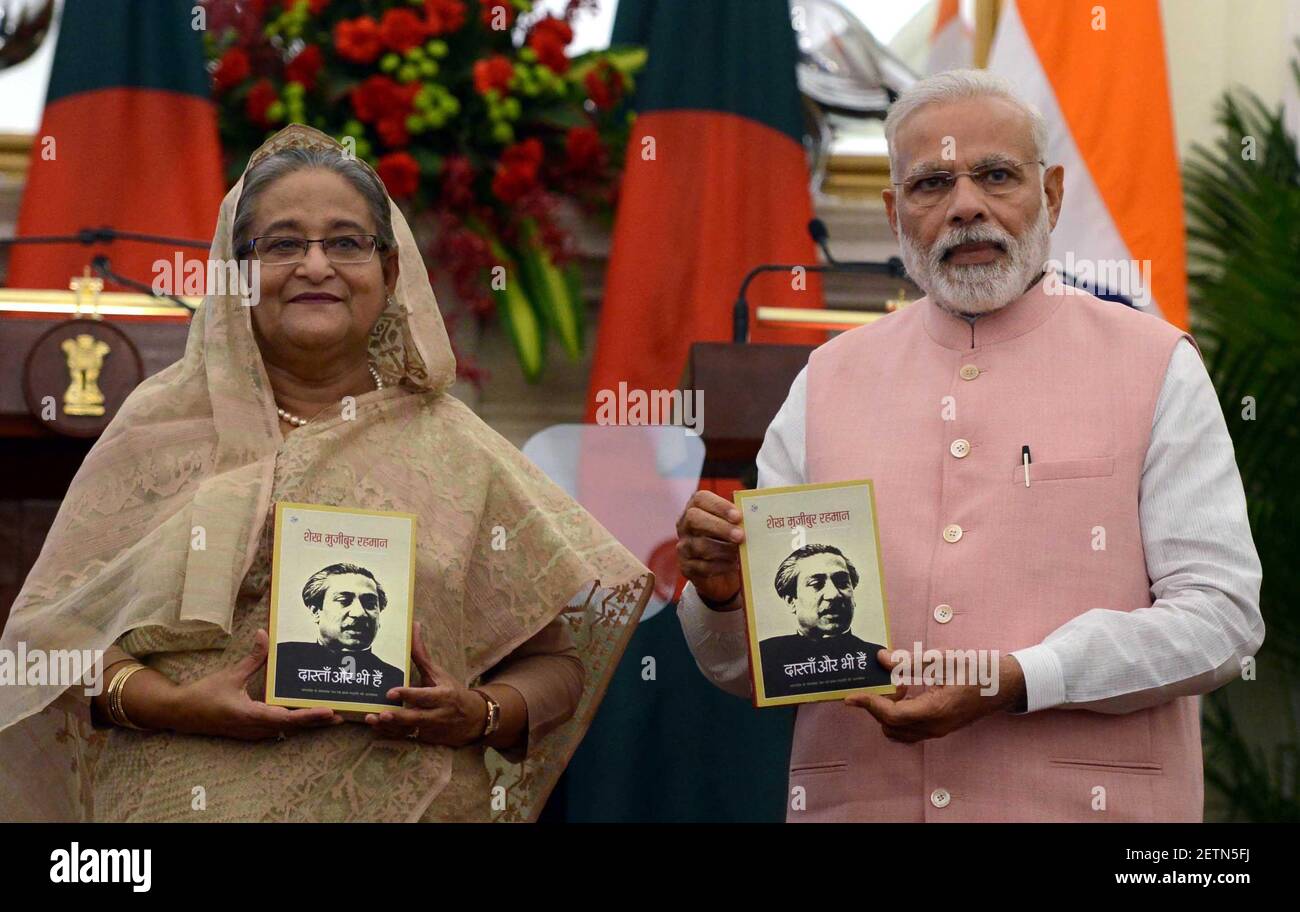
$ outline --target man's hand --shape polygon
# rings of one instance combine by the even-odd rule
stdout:
[[[945,684],[933,686],[911,699],[906,699],[907,685],[898,685],[896,693],[891,695],[865,694],[845,698],[845,704],[865,709],[881,723],[883,732],[890,740],[908,743],[941,737],[996,712],[1023,708],[1024,682],[1022,671],[1014,656],[1000,656],[997,692],[989,695],[981,694],[981,684]],[[888,650],[881,649],[877,655],[881,664],[892,671],[898,662],[893,659]],[[913,669],[913,678],[920,670]]]
[[[709,491],[699,490],[692,497],[677,524],[677,555],[682,572],[702,597],[716,603],[733,600],[740,592],[742,583],[738,544],[744,540],[740,510],[729,501]]]

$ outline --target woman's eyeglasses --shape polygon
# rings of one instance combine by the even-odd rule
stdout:
[[[1039,160],[1020,162],[993,162],[969,171],[956,172],[944,171],[929,171],[916,174],[901,182],[893,182],[895,186],[902,187],[905,201],[919,208],[928,208],[940,203],[952,192],[959,177],[968,176],[985,193],[992,196],[1002,196],[1010,194],[1021,188],[1028,179],[1025,166],[1046,163]]]
[[[311,239],[287,236],[263,236],[252,239],[244,248],[243,252],[254,251],[263,263],[269,265],[282,265],[295,264],[305,260],[311,244],[318,242],[330,263],[351,265],[366,263],[372,259],[377,248],[381,246],[376,235],[358,234],[318,239]]]

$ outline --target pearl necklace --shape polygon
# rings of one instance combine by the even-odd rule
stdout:
[[[277,413],[280,418],[288,422],[296,427],[301,427],[307,424],[308,420],[292,414],[277,406]],[[383,390],[385,385],[379,373],[373,365],[369,365],[369,371],[377,386],[377,390]]]

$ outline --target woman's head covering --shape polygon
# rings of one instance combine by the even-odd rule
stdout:
[[[183,358],[137,386],[91,451],[70,486],[40,554],[13,606],[0,646],[10,651],[105,650],[130,630],[148,629],[171,650],[230,649],[206,655],[220,667],[238,661],[252,644],[229,640],[239,590],[257,554],[274,499],[418,514],[415,611],[434,661],[469,683],[564,613],[583,658],[587,684],[576,717],[529,747],[528,769],[501,767],[493,775],[514,786],[499,817],[534,818],[587,725],[651,589],[652,578],[633,556],[510,445],[446,392],[456,375],[452,351],[421,256],[402,212],[389,200],[400,260],[399,282],[369,337],[369,353],[387,388],[366,395],[351,418],[319,418],[284,437],[280,431],[272,389],[253,334],[250,309],[237,292],[207,295],[192,321]],[[63,682],[0,687],[0,819],[88,816],[98,733],[90,733],[84,688]],[[303,819],[418,819],[451,779],[451,750],[412,743],[398,746],[402,756],[373,759],[389,780],[381,794],[361,796],[342,786],[289,808],[256,809],[257,793],[245,795],[243,813],[255,818],[288,815]],[[262,750],[279,750],[271,762],[289,764],[305,742],[299,737],[271,746],[163,734],[174,750],[192,751],[199,765],[238,766]],[[279,132],[253,155],[244,176],[266,157],[288,147],[345,150],[328,135],[295,124]],[[224,263],[233,261],[233,224],[243,178],[223,200],[209,258]],[[355,748],[355,730],[337,739],[322,730],[311,750]],[[19,771],[15,751],[37,756],[41,767]]]

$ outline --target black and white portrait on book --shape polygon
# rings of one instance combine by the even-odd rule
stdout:
[[[302,701],[324,701],[342,711],[360,711],[366,707],[402,705],[386,696],[391,689],[409,684],[414,523],[407,515],[285,503],[278,505],[271,628],[274,689],[268,701],[292,701],[284,705],[319,705]]]
[[[342,561],[319,569],[305,581],[301,591],[302,609],[295,621],[283,614],[279,625],[282,638],[277,647],[277,692],[279,696],[315,699],[345,699],[363,702],[390,703],[384,696],[390,688],[405,685],[405,672],[383,656],[400,661],[404,638],[398,626],[406,619],[399,614],[396,624],[385,626],[388,597],[382,582],[367,567]],[[394,627],[393,635],[386,635],[388,626]]]
[[[876,653],[890,643],[870,489],[867,483],[743,491],[742,511],[745,518],[746,544],[744,548],[746,603],[753,606],[751,644],[756,644],[755,691],[758,704],[793,698],[827,699],[826,695],[867,688],[891,688],[889,671],[881,664]]]
[[[868,618],[858,617],[857,629],[866,637],[853,633],[857,606],[855,593],[862,580],[857,566],[840,548],[830,544],[807,544],[789,553],[773,575],[773,590],[779,600],[767,603],[773,627],[781,616],[787,632],[759,640],[766,694],[770,697],[788,696],[812,690],[844,689],[889,684],[889,673],[876,659],[884,637],[873,632]]]

